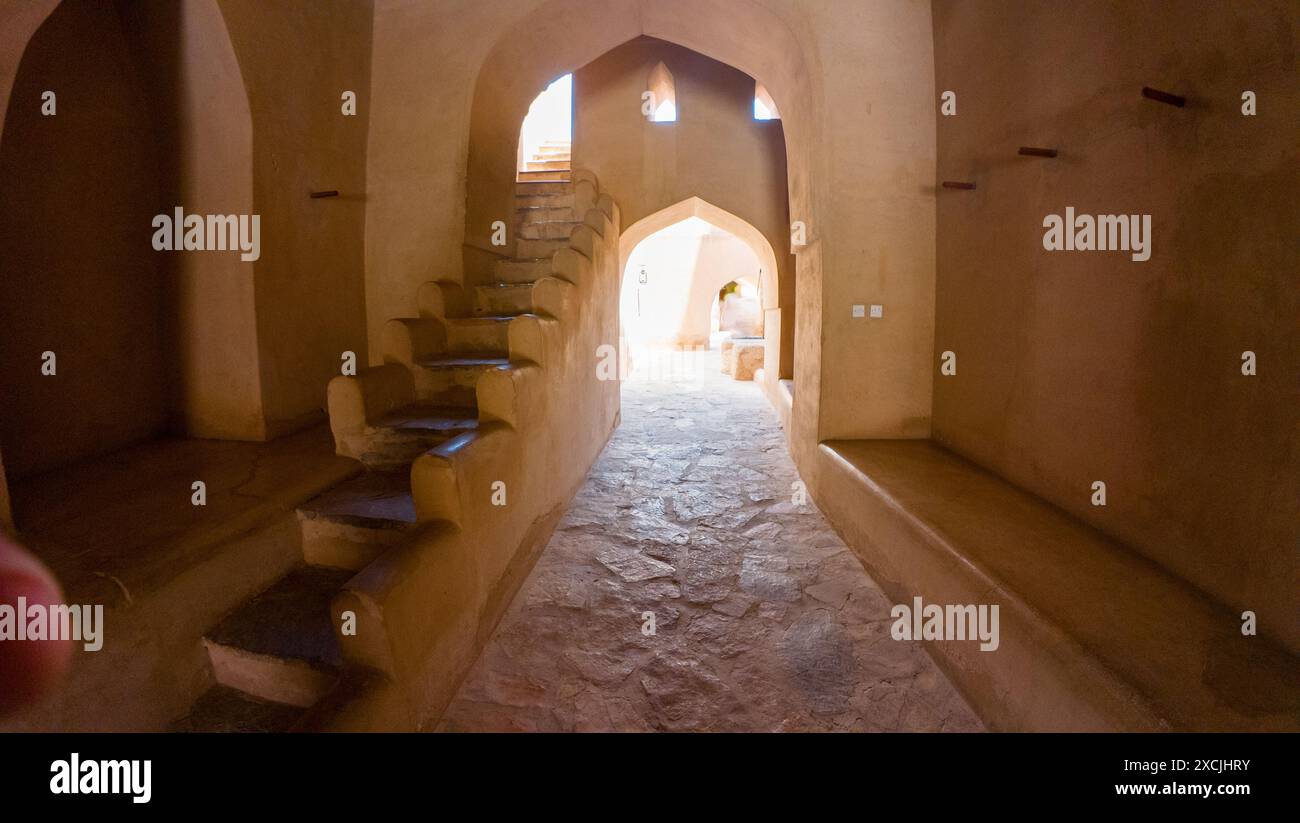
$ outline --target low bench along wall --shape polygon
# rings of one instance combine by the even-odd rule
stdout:
[[[927,440],[828,441],[819,447],[820,483],[813,492],[820,507],[895,603],[910,604],[917,595],[930,604],[998,604],[1001,634],[995,651],[981,651],[979,642],[951,639],[927,641],[927,646],[991,729],[1027,731],[1300,730],[1300,661],[1268,638],[1242,635],[1240,616],[1160,567],[1062,511]]]

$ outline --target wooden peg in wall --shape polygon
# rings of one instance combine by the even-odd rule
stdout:
[[[1178,107],[1183,107],[1186,102],[1186,98],[1181,96],[1147,87],[1143,87],[1142,94],[1146,98]]]

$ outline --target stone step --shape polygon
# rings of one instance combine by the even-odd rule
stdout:
[[[580,224],[576,221],[555,221],[553,222],[528,222],[521,225],[518,230],[518,238],[532,240],[568,240],[574,229]]]
[[[519,225],[534,223],[562,222],[577,223],[578,219],[573,206],[536,205],[522,206],[516,205],[516,221]]]
[[[335,684],[342,661],[340,646],[330,612],[331,600],[353,574],[352,570],[306,567],[296,570],[222,619],[204,638],[216,682],[259,699],[304,708],[316,702]]]
[[[522,260],[501,260],[496,262],[494,270],[495,276],[498,282],[517,284],[532,283],[537,280],[552,274],[552,262],[550,258],[541,258]]]
[[[434,390],[430,392],[420,402],[427,405],[458,409],[457,416],[477,418],[477,398],[472,386],[466,393],[461,386],[454,386],[444,390]]]
[[[464,405],[415,404],[401,407],[383,416],[375,423],[375,427],[408,433],[414,437],[426,437],[434,445],[464,432],[477,428],[478,422],[476,410]]]
[[[568,247],[568,239],[539,239],[521,238],[516,241],[516,259],[535,259],[552,257],[556,251]]]
[[[507,368],[509,364],[508,357],[487,357],[449,354],[417,362],[418,369],[414,373],[417,397],[423,402],[430,402],[435,398],[449,405],[465,406],[476,405],[476,395],[475,386],[480,375],[489,370]],[[484,314],[501,315],[500,311],[491,311]]]
[[[456,356],[448,355],[420,361],[418,365],[427,370],[471,374],[475,378],[484,370],[500,368],[508,365],[508,358],[503,356],[498,357]]]
[[[562,196],[574,197],[574,184],[570,181],[540,181],[518,180],[516,184],[516,198],[523,197]]]
[[[485,315],[471,318],[448,318],[445,322],[446,326],[448,351],[457,354],[476,354],[480,356],[507,357],[508,353],[508,329],[512,316]]]
[[[478,422],[476,411],[460,406],[425,404],[415,404],[392,411],[378,420],[375,425],[376,432],[384,435],[374,441],[374,456],[368,463],[363,456],[362,462],[372,471],[406,470],[414,459],[424,452],[462,433],[476,429]]]
[[[518,172],[517,181],[523,183],[566,182],[571,181],[571,172],[566,170],[531,171],[527,170]]]
[[[532,293],[534,285],[532,282],[502,282],[483,285],[475,287],[475,311],[482,314],[499,315],[517,315],[531,313],[533,309]]]
[[[378,472],[404,471],[419,455],[442,442],[477,426],[477,410],[463,400],[439,403],[431,399],[425,402],[413,404],[393,410],[366,426],[362,432],[347,435],[349,450],[368,470]]]
[[[525,171],[531,172],[550,171],[566,171],[570,170],[570,161],[566,158],[564,159],[530,160],[525,162]]]
[[[185,716],[173,722],[168,731],[179,732],[289,732],[305,713],[301,707],[256,699],[236,689],[216,684],[194,702]]]
[[[552,209],[570,209],[576,218],[576,196],[571,189],[556,193],[521,193],[517,191],[515,197],[515,204],[516,210],[533,208]],[[527,184],[527,188],[535,188],[539,186],[549,184]]]
[[[403,538],[416,521],[409,479],[409,465],[424,449],[413,456],[399,469],[387,472],[367,472],[341,484],[300,506],[297,511],[306,562],[312,565],[358,571]],[[449,438],[449,433],[441,432],[440,443]]]

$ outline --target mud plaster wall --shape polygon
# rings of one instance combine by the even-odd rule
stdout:
[[[578,70],[574,76],[574,163],[596,173],[604,189],[621,205],[625,226],[694,195],[745,220],[762,232],[777,254],[779,305],[787,310],[785,321],[794,326],[794,265],[790,255],[784,135],[779,121],[753,120],[754,78],[688,49],[644,36],[618,47]],[[676,122],[653,123],[641,114],[641,97],[653,68],[662,61],[673,75],[677,110]],[[782,376],[792,375],[793,334],[782,339]]]
[[[1296,615],[1300,516],[1300,402],[1296,228],[1300,223],[1300,90],[1295,86],[1298,8],[1294,3],[1196,4],[1194,15],[1176,2],[1088,3],[1058,15],[1048,3],[981,4],[935,0],[934,9],[937,88],[957,92],[958,116],[937,116],[940,179],[976,180],[978,190],[942,192],[938,204],[936,352],[955,351],[959,374],[935,379],[934,438],[1118,538],[1237,609],[1257,611],[1262,631],[1300,648]],[[1150,261],[1136,262],[1120,252],[1048,252],[1042,247],[1043,217],[1069,206],[1085,214],[1151,214],[1154,234]],[[1142,98],[1144,84],[1188,97],[1182,109]],[[1056,160],[1017,157],[1022,145],[1057,147]],[[1258,94],[1258,116],[1242,116],[1242,91]],[[1107,506],[1091,506],[1091,483],[1107,483]],[[1242,352],[1258,355],[1258,376],[1242,376]]]
[[[158,198],[157,146],[145,99],[113,4],[78,1],[64,3],[48,17],[25,47],[9,100],[0,147],[0,177],[6,188],[0,217],[0,377],[0,446],[10,480],[151,436],[164,429],[169,416],[163,283],[149,228]],[[47,89],[57,92],[57,115],[41,115],[41,93]],[[56,353],[57,375],[41,375],[42,352]]]
[[[273,437],[324,417],[326,384],[340,369],[342,351],[355,351],[361,364],[366,362],[364,259],[368,120],[371,107],[370,80],[372,5],[368,0],[268,3],[257,0],[219,0],[243,76],[253,120],[254,203],[262,219],[262,257],[256,264],[257,337],[268,435]],[[346,89],[357,92],[357,116],[343,116],[341,96]],[[339,190],[338,198],[310,199],[310,191]]]

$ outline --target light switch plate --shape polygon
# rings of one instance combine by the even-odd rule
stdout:
[[[872,304],[870,307],[870,318],[883,318],[883,306],[878,304]]]
[[[854,304],[852,307],[852,318],[861,318],[865,317],[865,306],[861,304]]]

